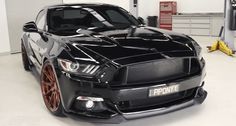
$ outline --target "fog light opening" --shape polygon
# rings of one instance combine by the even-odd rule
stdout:
[[[94,106],[95,105],[93,101],[90,100],[85,103],[85,107],[88,109],[92,109]]]
[[[103,102],[105,100],[103,98],[91,97],[80,96],[75,99],[78,100],[81,105],[82,105],[84,109],[89,110],[93,110],[93,107],[94,109],[99,102]]]

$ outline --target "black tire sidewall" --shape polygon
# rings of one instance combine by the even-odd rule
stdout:
[[[30,71],[30,65],[29,61],[26,50],[23,44],[22,44],[21,48],[22,54],[22,60],[24,68],[26,71]]]

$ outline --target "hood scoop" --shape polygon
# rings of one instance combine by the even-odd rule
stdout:
[[[97,42],[99,45],[99,42],[104,44],[105,43],[109,45],[119,45],[119,43],[115,40],[111,38],[97,32],[92,31],[88,30],[79,29],[78,31],[77,29],[77,33],[82,34],[82,35],[90,37],[95,39],[94,43],[95,42]]]

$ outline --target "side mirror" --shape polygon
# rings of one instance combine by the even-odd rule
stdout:
[[[139,23],[145,25],[144,19],[142,17],[138,17],[138,21],[141,22]]]
[[[30,22],[26,23],[23,27],[23,31],[26,32],[38,32],[38,29],[35,23],[36,22]]]

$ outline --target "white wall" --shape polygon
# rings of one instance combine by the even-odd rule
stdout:
[[[6,11],[5,4],[5,0],[0,0],[0,54],[3,53],[10,52],[10,47],[9,38],[8,29],[7,20]]]
[[[177,9],[179,13],[223,13],[224,5],[224,0],[173,0],[173,1],[177,1]],[[172,0],[139,0],[139,16],[143,17],[145,20],[147,17],[148,16],[158,16],[159,14],[159,5],[160,1],[170,1]],[[64,3],[71,3],[86,2],[84,3],[93,2],[106,3],[110,4],[114,4],[122,7],[129,11],[129,0],[64,0]]]
[[[143,17],[146,21],[147,16],[159,16],[159,6],[161,1],[177,1],[177,9],[178,13],[223,13],[224,11],[224,0],[139,0],[139,16]]]
[[[177,1],[177,9],[179,13],[223,13],[224,11],[224,0],[174,0],[172,1]],[[158,11],[159,9],[159,2],[162,1],[171,1],[169,0],[157,0],[159,1],[158,4]]]
[[[139,3],[139,16],[145,19],[145,21],[147,17],[150,16],[155,16],[159,15],[159,6],[158,8],[159,4],[159,0],[140,0],[138,1]]]
[[[129,0],[63,0],[64,3],[105,3],[110,4],[117,5],[124,8],[124,9],[129,10]]]
[[[151,15],[152,16],[158,15],[156,14],[159,13],[158,6],[159,6],[158,1],[160,0],[139,0],[139,13],[138,11],[139,16],[140,16],[146,19],[146,17]],[[117,5],[122,7],[128,11],[130,11],[129,8],[130,10],[130,5],[132,2],[132,0],[63,0],[64,3],[105,3]]]

